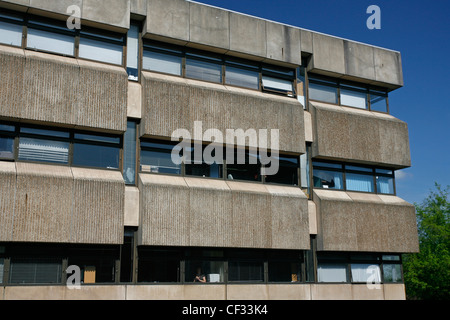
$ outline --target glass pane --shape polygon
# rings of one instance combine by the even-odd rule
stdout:
[[[226,79],[226,84],[249,88],[254,89],[259,89],[259,73],[256,71],[254,71],[243,69],[227,66],[225,75]]]
[[[127,125],[127,130],[124,135],[124,147],[123,176],[126,184],[134,185],[136,181],[135,175],[136,161],[136,123],[130,120]]]
[[[142,248],[144,249],[139,249],[138,278],[138,282],[180,282],[180,254],[175,250],[163,250],[165,249],[157,250],[151,250]]]
[[[327,86],[311,82],[309,84],[309,99],[314,100],[337,104],[338,100],[337,93],[337,88],[335,87]]]
[[[335,189],[343,189],[343,176],[342,172],[338,172],[330,171],[319,169],[314,169],[313,172],[313,177],[314,187],[318,188]]]
[[[227,150],[227,179],[236,180],[261,181],[261,165],[256,154],[247,152],[249,151],[242,152],[242,150],[235,151],[228,151],[235,156],[231,158],[233,158],[233,164],[228,158],[229,154]]]
[[[345,169],[348,170],[360,171],[364,172],[368,172],[372,173],[373,172],[372,168],[371,168],[356,166],[345,165]]]
[[[115,146],[105,146],[93,144],[89,144],[79,143],[75,142],[73,146],[73,165],[78,166],[94,167],[112,169],[118,169],[119,167],[120,148]]]
[[[309,193],[310,183],[310,173],[309,158],[307,152],[306,154],[302,154],[300,157],[300,161],[301,179],[301,187],[308,190],[308,194]]]
[[[14,139],[15,138],[2,136],[0,134],[0,158],[7,159],[13,159],[14,157]]]
[[[186,61],[186,77],[191,78],[212,82],[222,83],[222,66],[219,64],[187,58]]]
[[[4,268],[4,259],[2,258],[0,258],[0,284],[4,283],[3,282]]]
[[[116,261],[119,257],[118,246],[103,247],[96,247],[88,246],[90,247],[81,246],[79,247],[71,247],[68,251],[68,265],[77,265],[81,270],[81,283],[110,283],[115,281],[115,265]]]
[[[381,276],[380,267],[379,265],[369,264],[351,264],[351,268],[352,282],[376,283],[381,283]]]
[[[172,150],[175,146],[167,144],[162,144],[152,143],[153,147],[154,145],[153,150],[141,149],[140,160],[141,171],[146,172],[160,173],[177,174],[181,174],[181,164],[174,163],[172,160]],[[179,150],[173,151],[178,155],[180,154]],[[141,144],[141,146],[150,145],[148,144]]]
[[[354,91],[341,88],[340,93],[341,105],[350,106],[359,108],[364,109],[366,109],[367,105],[367,94],[362,92]]]
[[[293,92],[293,88],[292,81],[281,79],[271,77],[263,76],[262,81],[262,82],[264,89],[273,90],[292,93]]]
[[[385,283],[397,283],[402,281],[402,277],[401,266],[400,264],[383,264],[383,275],[384,279],[383,279]]]
[[[387,111],[387,100],[386,96],[380,95],[370,92],[370,109],[374,111],[388,112]]]
[[[14,258],[11,260],[9,280],[12,284],[36,284],[57,283],[61,283],[62,267],[62,262],[60,259],[44,258]]]
[[[15,126],[11,125],[6,125],[0,124],[0,131],[5,131],[14,132],[15,130]]]
[[[376,173],[384,174],[388,174],[392,175],[393,174],[393,170],[385,169],[376,169],[376,171],[375,169]]]
[[[131,24],[127,34],[127,67],[135,68],[137,69],[138,68],[139,46],[139,28],[137,25]]]
[[[325,162],[313,161],[313,166],[316,167],[322,167],[331,168],[342,169],[342,164],[330,163]]]
[[[122,45],[105,42],[88,38],[80,37],[79,53],[79,57],[118,65],[122,65],[122,55],[123,47]]]
[[[394,180],[392,177],[376,176],[377,188],[377,192],[379,193],[390,194],[394,194]]]
[[[46,31],[30,28],[28,28],[27,41],[27,48],[42,50],[73,56],[74,54],[74,44],[75,40],[74,36],[57,33]]]
[[[199,260],[197,261],[186,261],[185,266],[185,282],[224,282],[224,261],[205,261]]]
[[[373,175],[366,175],[351,173],[346,173],[346,189],[350,191],[375,192],[374,191]]]
[[[144,51],[143,58],[143,69],[159,72],[171,74],[181,76],[182,72],[182,58],[179,56],[149,51]]]
[[[263,262],[257,261],[229,261],[228,265],[229,271],[229,276],[228,281],[264,281],[264,269]]]
[[[32,128],[24,127],[20,127],[20,132],[23,133],[31,134],[36,135],[42,135],[56,137],[64,138],[68,138],[70,137],[70,133],[66,131],[51,130],[41,129]]]
[[[383,255],[382,258],[383,261],[400,261],[400,256],[398,255]]]
[[[202,151],[202,156],[200,160],[196,162],[195,155],[195,149],[191,148],[188,149],[190,154],[190,159],[187,159],[185,168],[186,170],[186,175],[200,176],[204,177],[223,178],[223,148],[218,146],[213,146],[212,144],[205,147],[196,145],[195,148]],[[189,157],[187,153],[185,157]]]
[[[92,141],[99,142],[116,143],[116,144],[120,143],[120,137],[106,136],[98,135],[84,134],[76,133],[74,136],[75,139]]]
[[[269,277],[268,280],[270,282],[301,282],[301,266],[300,262],[290,261],[269,261],[268,264]]]
[[[21,46],[22,44],[22,26],[18,24],[9,23],[2,21],[0,21],[0,43],[16,46]]]
[[[19,141],[19,152],[18,156],[19,160],[38,161],[57,163],[68,164],[69,142],[49,140],[47,139],[29,138],[21,137]]]
[[[269,183],[275,183],[291,185],[298,185],[298,175],[299,161],[297,157],[277,157],[279,162],[279,167],[278,172],[274,175],[269,175],[265,176],[265,181]]]
[[[346,268],[347,268],[346,264],[319,264],[317,270],[318,282],[347,282],[347,273]]]

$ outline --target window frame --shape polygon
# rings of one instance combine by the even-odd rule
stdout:
[[[181,75],[177,75],[160,71],[157,71],[142,67],[142,70],[162,74],[212,83],[262,92],[277,94],[288,97],[296,98],[296,69],[272,65],[265,63],[253,61],[222,54],[218,54],[211,52],[185,47],[178,46],[158,41],[144,39],[143,46],[143,57],[146,51],[154,52],[181,57]],[[186,76],[186,71],[187,59],[194,59],[210,63],[213,62],[221,65],[221,82],[216,82],[208,81]],[[226,70],[227,66],[248,71],[257,71],[258,75],[258,89],[232,84],[227,84],[226,79]],[[290,80],[292,87],[291,95],[275,90],[263,89],[262,79],[264,75],[282,80]],[[209,56],[212,60],[208,59]],[[292,73],[290,76],[288,73]]]
[[[312,159],[311,163],[312,167],[312,172],[311,177],[314,178],[314,169],[331,171],[336,172],[342,173],[343,182],[342,183],[342,189],[334,189],[317,187],[312,184],[312,188],[329,190],[342,191],[357,192],[375,194],[387,195],[391,195],[396,196],[395,170],[391,168],[375,166],[360,165],[360,164],[342,162],[320,159]],[[373,192],[366,191],[350,190],[347,187],[347,180],[346,173],[364,175],[372,177]],[[377,183],[377,176],[392,178],[393,186],[392,193],[383,193],[378,190]],[[360,171],[353,169],[349,169],[346,167],[356,167],[358,166],[364,169],[368,169],[371,171]],[[334,165],[338,165],[342,167],[340,168],[326,167],[327,164]],[[381,172],[377,172],[377,170],[388,170],[392,172],[391,174]],[[320,166],[321,163],[325,165]]]
[[[306,85],[307,83],[308,100],[326,103],[341,106],[374,112],[389,114],[390,112],[389,108],[388,89],[368,84],[334,78],[314,73],[306,72],[307,76]],[[329,102],[320,100],[312,99],[309,94],[310,83],[318,84],[323,86],[336,88],[336,92],[337,96],[336,103]],[[365,94],[366,98],[365,97],[366,107],[364,108],[342,104],[341,99],[341,89],[344,90],[357,92]],[[371,108],[371,100],[370,96],[371,92],[379,96],[384,96],[386,103],[386,111],[375,110]]]
[[[14,138],[14,143],[13,158],[0,158],[1,161],[6,161],[30,163],[53,165],[72,167],[90,168],[95,169],[113,171],[122,171],[123,163],[123,135],[75,129],[58,127],[54,127],[25,123],[16,123],[4,121],[0,121],[0,124],[15,126],[14,132],[0,131],[0,135],[7,135]],[[19,144],[22,137],[26,138],[45,139],[56,141],[69,142],[68,159],[68,163],[58,163],[34,160],[27,160],[19,159]],[[119,156],[118,168],[114,169],[94,166],[73,165],[73,154],[74,144],[79,141],[83,141],[88,144],[106,146],[115,146],[118,148]],[[107,142],[91,141],[75,139],[75,134],[83,134],[104,137],[118,138],[119,142],[115,143]],[[27,128],[39,130],[43,130],[68,133],[68,137],[60,137],[42,134],[43,135],[21,132],[20,128]]]

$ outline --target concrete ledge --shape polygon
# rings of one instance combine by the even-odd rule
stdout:
[[[371,194],[331,190],[314,189],[313,200],[317,208],[317,219],[318,229],[317,242],[319,251],[348,251],[389,252],[397,253],[418,252],[418,237],[414,206],[395,196]]]
[[[279,284],[200,284],[195,285],[165,284],[149,285],[139,284],[137,285],[89,285],[81,286],[81,289],[70,289],[65,286],[14,286],[0,287],[0,300],[384,300],[405,300],[404,284],[383,284],[372,290],[365,285],[353,284]]]
[[[139,177],[140,201],[140,228],[139,245],[211,246],[216,247],[240,247],[294,249],[309,249],[309,237],[308,206],[306,197],[300,188],[292,187],[272,186],[254,183],[174,176],[140,173]]]
[[[355,108],[333,105],[314,101],[309,103],[312,117],[314,142],[312,149],[312,157],[334,160],[352,161],[366,164],[386,166],[398,169],[409,167],[411,163],[409,143],[408,128],[406,123],[390,115]]]

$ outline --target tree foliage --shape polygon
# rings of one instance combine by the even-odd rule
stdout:
[[[425,200],[420,204],[415,203],[419,238],[419,244],[420,252],[416,254],[408,254],[403,257],[404,278],[407,297],[409,299],[440,300],[446,300],[450,299],[450,218],[449,185],[444,190],[439,184],[435,183],[436,190],[432,190]]]

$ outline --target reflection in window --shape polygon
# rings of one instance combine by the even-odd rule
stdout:
[[[340,93],[341,105],[349,106],[364,109],[368,108],[367,107],[367,93],[362,91],[348,89],[340,88]]]
[[[39,29],[29,27],[27,33],[27,48],[32,49],[42,50],[61,54],[70,56],[74,56],[75,41],[74,34],[71,35],[63,33],[46,31]]]
[[[80,166],[113,169],[119,169],[120,151],[120,137],[80,134],[76,133],[74,137],[75,138],[73,148],[73,165]]]
[[[172,152],[173,148],[180,148],[172,144],[160,142],[153,142],[141,141],[140,165],[141,171],[146,172],[158,173],[175,174],[181,174],[181,164],[175,163],[172,160]],[[173,151],[177,154],[180,154],[181,149]]]
[[[191,58],[186,58],[186,77],[201,80],[212,82],[221,83],[222,81],[222,66],[217,62],[210,62],[202,60],[199,60]]]
[[[12,137],[4,136],[0,134],[0,159],[13,159],[14,157],[14,138]]]
[[[22,44],[22,26],[19,24],[11,23],[4,21],[0,21],[0,43],[16,46],[20,47]]]
[[[316,100],[330,103],[337,104],[338,102],[337,87],[330,85],[323,84],[319,82],[313,82],[313,80],[309,80],[309,90],[308,92],[310,101],[311,100]]]
[[[136,183],[136,126],[136,122],[132,121],[127,121],[127,130],[124,135],[124,143],[123,152],[124,156],[123,167],[123,176],[126,184],[133,185]]]
[[[371,91],[369,92],[370,96],[370,109],[373,111],[387,112],[387,94],[381,92]]]
[[[228,66],[226,68],[226,79],[225,83],[228,85],[232,85],[249,88],[254,89],[259,89],[259,75],[258,70],[253,70]]]
[[[123,47],[123,39],[122,35],[106,35],[106,34],[89,31],[82,31],[80,34],[79,53],[79,57],[82,58],[114,64],[118,65],[122,65]]]
[[[160,52],[154,51],[145,50],[143,54],[143,69],[164,73],[181,76],[182,72],[182,59],[179,55]]]
[[[342,172],[330,171],[322,169],[314,169],[313,172],[313,177],[314,187],[332,189],[343,189],[343,176]]]
[[[394,178],[392,177],[383,176],[377,175],[376,177],[377,189],[378,193],[387,194],[394,194]]]

